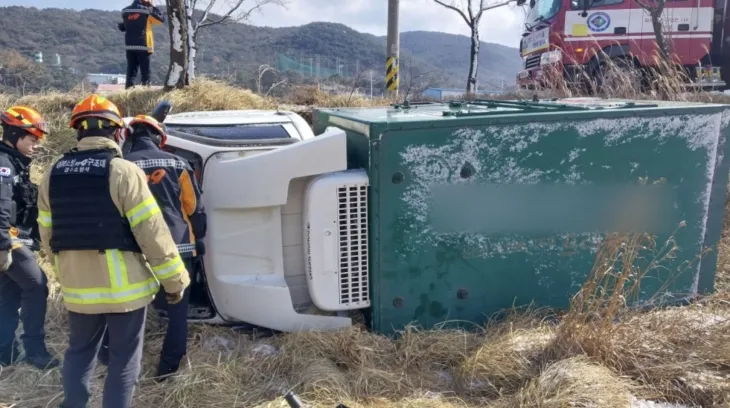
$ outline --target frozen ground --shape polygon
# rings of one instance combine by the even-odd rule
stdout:
[[[637,399],[632,397],[631,402],[631,408],[690,408],[689,406],[681,404],[676,404],[664,402],[657,402]]]

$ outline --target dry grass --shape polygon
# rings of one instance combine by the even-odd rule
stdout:
[[[165,328],[150,312],[141,377],[134,407],[287,407],[282,396],[292,389],[306,402],[319,407],[334,407],[339,401],[350,407],[415,407],[424,408],[481,407],[629,407],[635,397],[706,406],[730,406],[730,303],[722,293],[692,306],[641,313],[627,309],[625,301],[637,290],[638,278],[673,255],[673,241],[657,243],[645,235],[616,235],[606,242],[582,291],[574,298],[569,311],[556,324],[549,312],[531,309],[511,311],[506,318],[493,321],[478,331],[439,330],[421,331],[409,326],[395,340],[372,334],[359,325],[337,333],[299,333],[259,339],[221,327],[191,326],[188,354],[178,377],[158,386],[152,379]],[[174,100],[175,110],[266,109],[287,104],[307,106],[363,106],[388,104],[385,100],[372,101],[349,95],[333,97],[312,89],[300,89],[287,101],[262,98],[250,92],[203,80],[188,89],[165,95],[153,90],[130,90],[111,97],[127,115],[148,111],[163,97]],[[60,371],[42,372],[23,365],[0,370],[0,407],[56,407],[62,398]],[[47,94],[16,101],[0,94],[3,105],[21,101],[36,107],[47,116],[55,130],[34,168],[34,178],[53,157],[73,144],[73,138],[66,126],[72,107],[81,95]],[[52,281],[47,322],[48,344],[59,354],[66,348],[66,317],[56,286]],[[730,264],[728,258],[730,219],[726,219],[718,267],[718,289],[730,288]],[[105,369],[98,366],[93,378],[93,406],[99,406]],[[638,270],[634,265],[638,259],[651,266]],[[716,96],[695,93],[694,100]],[[41,258],[45,271],[51,267]],[[685,98],[677,93],[673,99]]]
[[[475,348],[458,363],[455,373],[461,381],[460,389],[468,395],[495,398],[507,394],[512,394],[522,387],[526,381],[539,373],[539,364],[543,353],[554,337],[554,328],[540,320],[535,312],[528,308],[528,310],[511,314],[506,320],[493,324],[488,324],[484,331],[484,338],[480,340]]]
[[[564,78],[561,71],[552,71],[548,68],[544,69],[543,84],[537,89],[537,93],[543,97],[569,97],[582,96],[589,93],[597,96],[619,98],[711,102],[730,103],[730,96],[716,94],[687,86],[690,76],[677,64],[669,63],[663,60],[657,55],[647,56],[657,64],[650,68],[640,67],[638,58],[610,58],[604,53],[604,62],[601,68],[603,75],[598,75],[594,72],[589,72],[593,68],[583,69],[569,84]],[[580,66],[581,61],[573,60],[562,63]],[[535,91],[523,92],[523,96],[531,96]],[[605,45],[596,44],[594,49],[602,49]],[[598,77],[602,77],[602,84],[598,83]],[[564,56],[573,53],[568,51]]]
[[[555,362],[547,367],[516,393],[498,401],[494,407],[524,407],[547,408],[577,407],[582,408],[602,407],[609,408],[624,408],[628,406],[632,396],[631,392],[632,386],[629,382],[616,376],[614,372],[603,366],[592,363],[584,357],[575,357]]]

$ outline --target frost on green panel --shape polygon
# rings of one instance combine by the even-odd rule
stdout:
[[[400,197],[404,204],[397,223],[404,238],[398,251],[403,255],[437,247],[458,249],[464,259],[506,257],[512,254],[536,255],[544,259],[569,252],[573,246],[594,254],[605,236],[599,231],[586,231],[579,233],[546,235],[542,237],[526,234],[507,234],[447,233],[435,231],[430,223],[433,186],[476,183],[483,184],[592,184],[586,172],[602,171],[606,174],[637,178],[643,176],[640,162],[619,163],[614,159],[601,157],[641,143],[647,154],[647,160],[657,160],[646,146],[647,139],[656,147],[679,140],[687,152],[706,151],[702,164],[705,168],[703,193],[697,199],[704,207],[702,218],[702,239],[706,220],[720,128],[730,122],[730,116],[724,113],[717,114],[611,118],[580,121],[542,122],[455,129],[440,145],[427,142],[410,144],[400,154],[400,167],[407,170],[410,184]],[[463,177],[463,170],[466,164],[472,169],[471,177]]]

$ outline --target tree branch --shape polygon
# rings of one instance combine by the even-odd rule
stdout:
[[[516,0],[504,0],[500,2],[489,5],[486,5],[486,0],[482,0],[482,4],[481,5],[480,10],[477,16],[476,21],[479,22],[484,12],[492,9],[502,7],[507,5]]]
[[[478,10],[475,15],[472,5],[472,0],[467,0],[467,5],[464,7],[462,3],[462,9],[452,3],[446,3],[442,0],[432,0],[436,3],[446,8],[454,11],[458,13],[470,28],[474,25],[478,25],[482,17],[484,12],[489,10],[507,5],[517,0],[504,0],[490,5],[487,0],[480,0]],[[466,11],[462,10],[463,7]]]
[[[469,16],[470,21],[474,22],[475,21],[474,16],[474,12],[472,8],[472,0],[467,0],[467,6],[466,6]]]
[[[450,9],[458,13],[464,20],[467,24],[467,25],[471,26],[471,22],[465,13],[460,9],[452,4],[447,4],[445,3],[441,0],[433,0],[433,1],[442,6],[448,9]]]
[[[194,34],[200,28],[206,25],[206,21],[208,21],[210,12],[212,8],[218,0],[210,0],[204,12],[203,16],[195,25],[193,30]],[[193,10],[193,14],[195,12],[194,8]],[[244,0],[240,0],[241,2]]]
[[[658,11],[660,14],[663,10],[664,2],[661,0],[656,1],[656,5],[650,5],[649,3],[642,0],[636,0],[636,3],[640,5],[639,6],[648,11],[652,13],[654,13]]]
[[[245,0],[237,0],[220,19],[214,20],[210,19],[209,12],[213,5],[217,3],[218,0],[210,0],[207,10],[206,10],[204,18],[200,20],[199,27],[203,27],[211,25],[220,24],[224,23],[229,20],[234,20],[240,22],[247,21],[253,13],[268,5],[277,5],[286,8],[287,0],[257,0],[255,5],[254,5],[249,9],[237,15],[234,14],[244,5]]]
[[[354,92],[357,88],[357,85],[361,78],[361,75],[366,71],[365,67],[358,72],[358,73],[353,83],[350,93],[348,97],[347,102],[349,104]]]

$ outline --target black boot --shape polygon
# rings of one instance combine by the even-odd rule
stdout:
[[[45,351],[34,355],[26,356],[24,360],[27,363],[39,369],[47,369],[49,370],[60,366],[61,362],[56,358],[49,353],[50,352]]]
[[[173,366],[167,363],[161,361],[158,366],[155,381],[159,383],[165,381],[177,372],[180,366]]]

